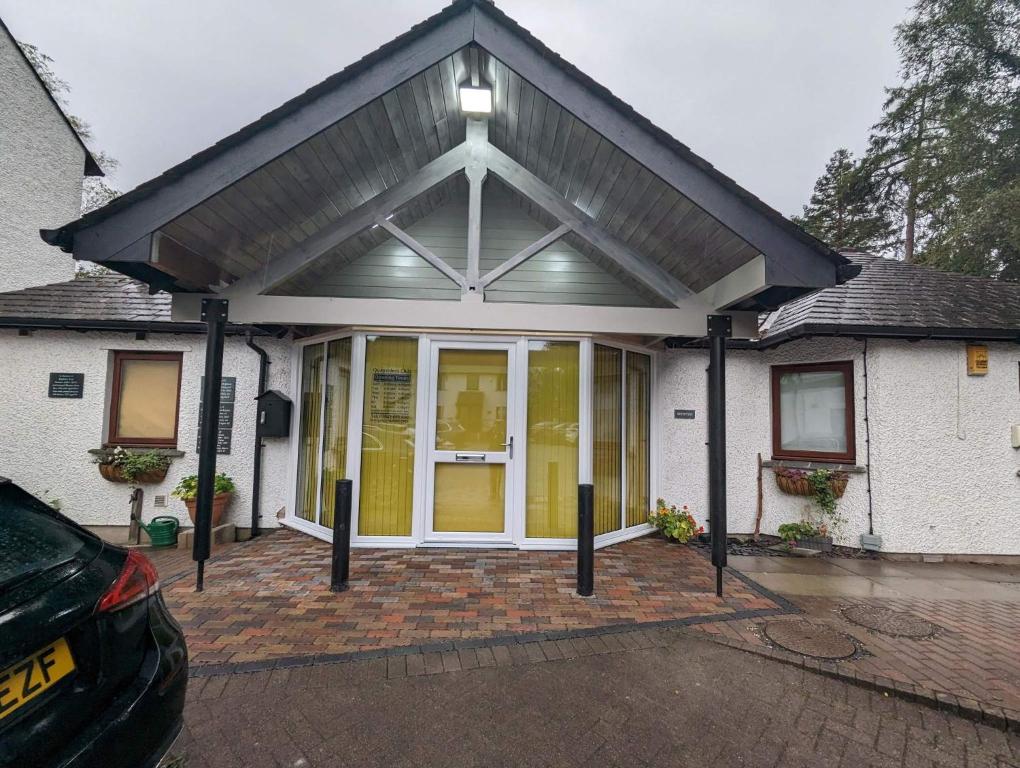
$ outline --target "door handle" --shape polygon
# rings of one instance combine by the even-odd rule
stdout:
[[[513,436],[509,436],[507,443],[500,444],[504,447],[508,449],[508,458],[511,459],[513,458],[513,450],[514,440]]]

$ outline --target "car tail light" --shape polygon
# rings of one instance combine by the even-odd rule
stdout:
[[[102,597],[97,605],[96,612],[114,612],[145,599],[157,592],[159,588],[158,576],[155,567],[145,556],[133,549],[128,554],[118,578]]]

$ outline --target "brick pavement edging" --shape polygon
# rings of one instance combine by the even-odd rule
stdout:
[[[842,671],[837,663],[805,656],[776,648],[755,645],[736,639],[698,632],[698,637],[706,637],[714,643],[770,659],[785,664],[798,667],[817,674],[908,701],[916,702],[934,709],[958,715],[966,719],[1020,734],[1020,711],[987,704],[974,699],[957,696],[953,694],[854,670]]]
[[[725,614],[698,616],[650,622],[638,622],[582,628],[572,630],[526,633],[508,633],[485,638],[460,639],[419,645],[399,646],[342,653],[280,657],[254,661],[230,662],[197,665],[189,667],[189,678],[198,678],[345,663],[388,657],[421,655],[484,648],[491,648],[578,639],[643,631],[676,629],[720,621],[743,620],[792,614],[798,611],[781,608],[743,611]]]

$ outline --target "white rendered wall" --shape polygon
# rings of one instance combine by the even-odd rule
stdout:
[[[12,291],[31,286],[62,282],[73,278],[74,264],[72,257],[45,243],[39,238],[39,229],[56,227],[79,216],[85,153],[79,143],[10,37],[0,28],[0,291]]]
[[[151,334],[145,341],[136,341],[133,333],[34,332],[30,337],[19,337],[14,330],[0,329],[0,468],[0,472],[34,494],[60,499],[62,513],[85,525],[128,525],[130,485],[104,481],[87,451],[101,446],[107,414],[108,371],[113,350],[183,351],[178,448],[187,455],[174,461],[163,484],[144,486],[144,521],[156,515],[175,514],[185,526],[190,525],[183,502],[170,498],[166,508],[153,507],[155,494],[168,494],[182,476],[197,473],[197,425],[205,349],[204,335]],[[222,375],[237,377],[237,386],[231,454],[217,456],[217,471],[228,473],[238,486],[227,520],[247,529],[250,524],[258,356],[238,337],[227,337]],[[267,439],[263,455],[261,508],[263,528],[277,525],[277,512],[285,506],[289,451],[287,439]],[[268,387],[290,394],[290,343],[260,338],[256,342],[270,353]],[[49,372],[84,372],[84,397],[80,399],[52,399],[47,396]]]
[[[990,344],[990,373],[984,377],[967,377],[963,342],[869,341],[870,412],[874,529],[883,539],[884,551],[913,553],[1020,554],[1020,453],[1010,447],[1010,425],[1020,423],[1020,385],[1018,381],[1019,346]],[[739,534],[753,531],[756,507],[756,454],[771,459],[770,365],[842,360],[854,361],[857,465],[865,464],[863,342],[849,339],[800,340],[765,352],[729,351],[727,358],[727,494],[729,530]],[[698,520],[707,519],[707,350],[665,351],[660,366],[658,414],[663,427],[660,485],[668,503],[689,504]],[[780,493],[768,468],[763,472],[764,504],[761,532],[775,534],[779,524],[810,515],[810,500]],[[839,510],[849,520],[837,542],[857,547],[860,533],[867,531],[868,501],[864,474],[852,474]],[[675,408],[696,409],[695,420],[675,420]]]

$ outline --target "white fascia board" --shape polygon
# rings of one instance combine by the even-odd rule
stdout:
[[[648,308],[510,303],[488,303],[476,301],[445,301],[277,296],[247,294],[230,297],[229,320],[233,323],[295,325],[428,327],[436,329],[576,333],[634,334],[657,336],[705,336],[707,316],[713,310],[692,296],[674,308]],[[174,294],[172,316],[175,321],[198,321],[202,294]],[[735,336],[753,333],[756,327],[756,312],[733,313]]]

